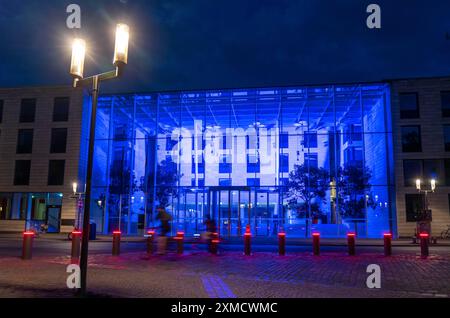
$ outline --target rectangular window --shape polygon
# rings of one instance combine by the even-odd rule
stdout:
[[[19,129],[18,132],[16,151],[17,154],[27,154],[32,153],[33,139],[33,129]]]
[[[444,143],[445,151],[450,151],[450,125],[444,125],[443,127],[444,139]]]
[[[16,160],[15,164],[14,185],[29,185],[30,174],[31,160]]]
[[[279,158],[280,165],[279,169],[281,173],[288,173],[289,171],[289,155],[284,153],[280,153]]]
[[[306,167],[309,167],[318,168],[318,154],[316,153],[304,153],[304,162]]]
[[[69,110],[70,98],[68,97],[56,97],[54,100],[53,117],[53,121],[55,122],[59,122],[63,121],[64,122],[68,121],[69,114]]]
[[[258,178],[247,178],[247,186],[254,187],[259,187],[260,185],[260,179]]]
[[[219,186],[231,186],[232,184],[232,179],[230,178],[219,178]]]
[[[32,98],[33,99],[22,99],[21,103],[20,114],[19,122],[23,123],[27,123],[34,122],[35,118],[36,103],[36,99]]]
[[[255,155],[251,155],[247,154],[247,173],[259,173],[260,171],[260,161],[259,161],[257,156]]]
[[[289,148],[289,134],[287,133],[280,133],[279,138],[279,148]]]
[[[441,101],[442,117],[450,117],[450,91],[445,91],[447,92],[441,92]]]
[[[421,144],[421,133],[420,126],[416,125],[414,126],[403,126],[401,127],[402,149],[403,152],[420,152],[422,151]]]
[[[50,160],[49,162],[48,175],[48,185],[63,185],[64,183],[64,178],[65,160]]]
[[[443,169],[442,164],[442,160],[436,159],[425,159],[427,160],[423,160],[423,176],[422,176],[424,181],[429,182],[429,180],[434,179],[437,181],[438,185],[442,184],[444,177]]]
[[[408,187],[412,187],[415,186],[415,180],[419,178],[422,178],[422,160],[403,160],[403,166],[404,182],[404,186]]]
[[[0,123],[2,123],[3,113],[3,107],[4,101],[2,100],[0,100]]]
[[[406,219],[406,222],[416,222],[419,215],[420,215],[424,208],[424,198],[423,194],[405,194]]]
[[[51,138],[50,153],[65,153],[66,151],[67,135],[67,128],[53,128],[51,132]]]
[[[221,155],[220,161],[219,164],[219,173],[232,173],[232,169],[231,156],[229,155]]]
[[[400,118],[402,119],[406,119],[419,118],[419,111],[418,94],[416,93],[401,93],[403,94],[399,94],[400,112]]]
[[[317,132],[305,132],[304,135],[304,139],[303,143],[304,147],[309,148],[317,148]]]

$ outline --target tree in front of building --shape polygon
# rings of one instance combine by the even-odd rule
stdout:
[[[346,165],[345,167],[338,170],[337,179],[337,192],[339,211],[342,218],[364,219],[365,217],[366,208],[374,208],[377,206],[375,201],[371,192],[371,185],[369,181],[371,178],[371,170],[367,167],[364,168],[359,165]]]
[[[289,208],[297,210],[297,217],[304,218],[310,217],[314,219],[322,217],[324,213],[323,213],[321,208],[322,204],[326,202],[326,194],[329,187],[329,172],[323,168],[319,168],[303,164],[301,165],[295,165],[293,170],[289,173],[289,179],[287,185],[287,190],[288,204]]]

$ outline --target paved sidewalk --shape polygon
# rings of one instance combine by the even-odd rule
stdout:
[[[287,255],[282,257],[272,253],[256,253],[249,257],[239,252],[227,252],[222,255],[214,256],[202,251],[193,251],[181,256],[170,254],[166,256],[150,256],[140,252],[126,253],[118,257],[102,254],[89,256],[88,286],[89,291],[101,297],[174,297],[178,298],[193,297],[279,297],[283,298],[302,297],[427,297],[450,298],[450,255],[432,255],[427,259],[422,259],[416,255],[396,255],[388,257],[372,253],[362,253],[353,257],[340,253],[328,252],[316,257],[307,252]],[[70,263],[68,256],[39,256],[27,261],[11,257],[0,257],[0,297],[73,297],[73,292],[65,287],[66,277],[66,266]],[[367,275],[366,270],[369,264],[380,264],[382,281],[381,289],[367,289],[366,284]]]

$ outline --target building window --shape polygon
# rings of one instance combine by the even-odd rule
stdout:
[[[303,146],[307,148],[317,148],[317,132],[305,132],[303,138]]]
[[[415,186],[415,180],[422,177],[422,160],[403,160],[403,166],[404,182],[404,186],[409,187]]]
[[[254,187],[259,187],[260,185],[260,179],[258,178],[247,178],[247,186]]]
[[[279,138],[279,148],[289,148],[289,134],[287,133],[280,133]]]
[[[444,175],[443,170],[442,164],[443,164],[442,160],[436,159],[427,159],[423,160],[423,174],[422,178],[425,180],[429,180],[434,179],[437,181],[438,185],[442,184]]]
[[[402,149],[403,152],[420,152],[422,151],[421,144],[421,133],[420,126],[416,125],[414,126],[403,126],[401,127]]]
[[[14,185],[29,185],[30,174],[31,160],[16,160],[15,164]]]
[[[34,122],[35,118],[36,103],[36,99],[22,99],[21,103],[20,114],[19,122],[24,123]]]
[[[447,92],[441,92],[441,104],[442,116],[445,117],[450,117],[450,91],[445,91]]]
[[[63,185],[64,183],[64,178],[65,160],[50,160],[49,162],[48,175],[48,185]]]
[[[67,128],[53,128],[51,132],[51,138],[50,153],[65,153],[66,151],[67,135]]]
[[[417,221],[417,217],[421,214],[424,208],[424,198],[423,194],[405,194],[406,219],[406,222],[415,222]]]
[[[54,100],[53,117],[53,121],[58,122],[65,121],[63,122],[68,121],[69,114],[69,110],[70,98],[68,97],[56,97]]]
[[[221,158],[219,164],[219,173],[232,173],[232,169],[231,156],[229,155],[221,155]]]
[[[230,178],[219,178],[219,186],[231,186],[232,184],[232,179]]]
[[[3,113],[3,104],[4,104],[3,100],[0,100],[0,123],[2,123]]]
[[[444,143],[445,151],[450,151],[450,125],[445,125],[443,126],[444,136]]]
[[[284,153],[280,153],[279,158],[280,163],[279,172],[281,173],[285,173],[289,172],[289,155]]]
[[[27,154],[32,153],[33,139],[33,129],[19,129],[18,132],[16,151],[17,154]]]
[[[306,167],[309,167],[318,168],[318,154],[316,153],[304,153],[304,163]]]
[[[260,162],[258,159],[257,155],[249,155],[248,153],[247,158],[247,173],[259,173],[260,171]]]
[[[445,178],[445,184],[446,186],[450,186],[450,159],[444,159]]]
[[[403,94],[399,94],[400,112],[400,118],[402,119],[406,119],[419,118],[419,111],[418,94],[416,93],[401,93]]]

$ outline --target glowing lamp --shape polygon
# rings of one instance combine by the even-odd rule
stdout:
[[[77,184],[75,181],[72,185],[73,193],[76,194],[77,192]]]
[[[116,29],[115,46],[113,62],[114,65],[117,66],[121,64],[127,64],[128,56],[129,29],[129,26],[125,24],[117,24]]]
[[[86,44],[84,40],[79,38],[75,38],[73,42],[72,47],[72,56],[71,60],[70,73],[73,77],[81,79],[83,76],[84,64],[86,48]]]
[[[436,180],[435,179],[431,179],[430,183],[431,185],[431,190],[434,191],[436,187]]]
[[[416,189],[419,190],[421,189],[421,181],[422,180],[418,179],[416,181]]]

